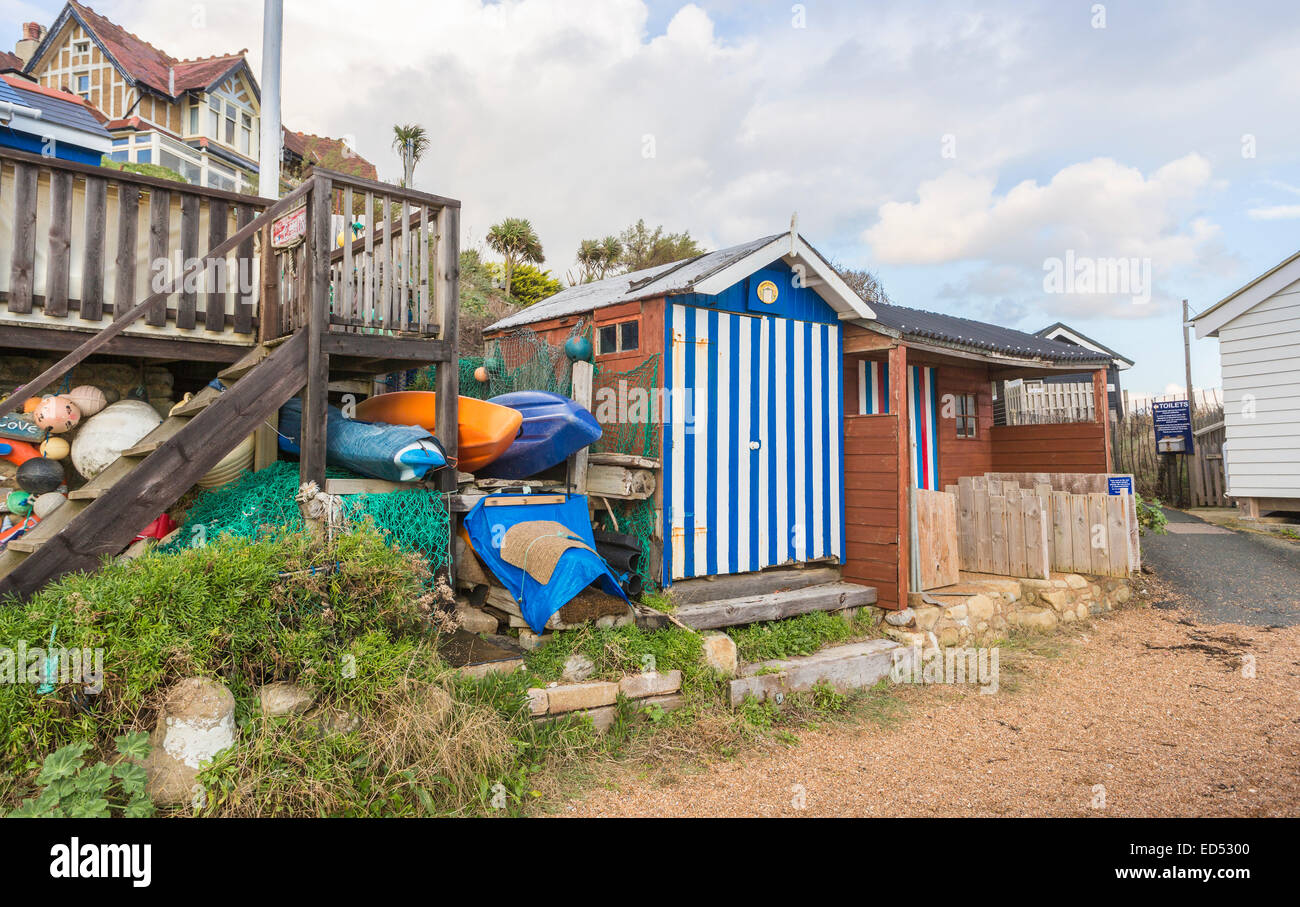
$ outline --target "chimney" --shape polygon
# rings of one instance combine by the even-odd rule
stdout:
[[[25,66],[29,63],[47,32],[46,28],[39,23],[29,22],[22,26],[22,37],[15,46],[15,53],[22,61]]]

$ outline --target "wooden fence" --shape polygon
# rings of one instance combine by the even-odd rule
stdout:
[[[0,321],[15,330],[49,328],[97,332],[184,268],[224,242],[266,209],[266,200],[164,180],[0,149],[0,196],[4,201],[0,224]],[[157,302],[128,331],[135,334],[251,345],[255,340],[260,262],[251,236],[217,263],[183,282],[178,293]]]
[[[1013,480],[985,477],[961,477],[957,486],[948,486],[947,493],[955,497],[957,514],[957,552],[962,570],[1043,579],[1053,571],[1123,576],[1138,567],[1135,556],[1136,512],[1132,495],[1111,495],[1105,492],[1075,493],[1054,489],[1049,482],[1039,482],[1031,489],[1022,487]]]
[[[1126,399],[1126,418],[1112,424],[1111,436],[1113,468],[1135,475],[1139,494],[1180,506],[1230,507],[1233,503],[1226,495],[1223,459],[1223,404],[1217,390],[1195,391],[1193,420],[1194,450],[1193,455],[1157,454],[1150,404],[1154,401],[1187,399],[1185,395],[1164,396],[1133,401]]]
[[[1057,383],[1038,380],[1007,381],[1004,386],[1005,419],[1007,425],[1028,425],[1095,421],[1095,394],[1091,380],[1069,383]]]

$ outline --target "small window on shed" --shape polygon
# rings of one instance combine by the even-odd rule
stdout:
[[[601,355],[629,352],[637,350],[639,345],[639,321],[634,320],[619,323],[602,325],[597,330],[597,353]]]
[[[964,438],[975,438],[977,426],[977,399],[975,394],[965,394],[957,396],[956,401],[957,406],[956,421],[956,435],[959,439]]]

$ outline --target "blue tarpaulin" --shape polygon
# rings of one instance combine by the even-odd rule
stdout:
[[[586,497],[582,495],[566,495],[563,504],[501,504],[503,500],[529,497],[525,495],[496,494],[480,500],[464,519],[464,525],[476,553],[520,605],[522,615],[534,632],[541,634],[549,617],[595,581],[603,591],[627,601],[615,574],[594,550],[571,548],[561,555],[547,584],[543,585],[523,570],[504,561],[500,547],[507,531],[516,524],[533,521],[554,521],[566,527],[593,549],[595,545]],[[489,507],[484,505],[490,500],[496,503]]]

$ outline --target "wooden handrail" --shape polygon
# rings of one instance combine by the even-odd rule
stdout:
[[[104,346],[133,323],[155,303],[179,292],[186,278],[207,268],[210,263],[225,259],[226,255],[308,194],[316,183],[312,177],[288,195],[264,210],[261,214],[219,245],[212,249],[194,265],[182,269],[181,273],[172,279],[164,290],[152,294],[139,303],[116,317],[111,323],[34,379],[16,389],[10,397],[0,402],[0,416],[9,413],[22,404],[32,390],[42,388],[59,379],[78,364]],[[269,254],[269,250],[263,250],[263,254]]]
[[[336,189],[349,185],[379,195],[384,195],[401,200],[416,201],[434,208],[460,208],[462,203],[458,200],[340,172],[314,166],[311,171],[313,175],[318,173],[323,177],[328,178]]]
[[[168,179],[148,176],[127,171],[59,159],[54,159],[9,148],[0,147],[0,157],[49,169],[66,171],[89,177],[94,177],[198,196],[251,207],[270,207],[276,200],[250,195],[200,186]]]

